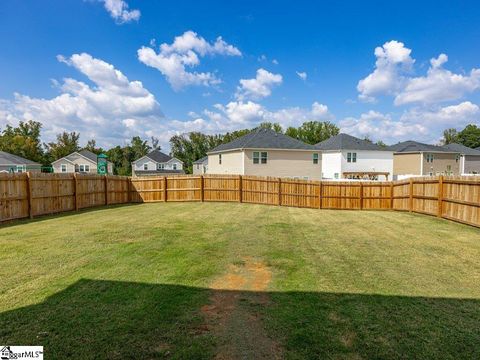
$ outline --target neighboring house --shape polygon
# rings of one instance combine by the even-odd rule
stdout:
[[[321,160],[320,151],[313,146],[269,129],[260,128],[230,142],[219,146],[208,152],[208,174],[228,174],[245,175],[266,176],[301,179],[321,180]]]
[[[446,149],[440,146],[431,145],[412,141],[405,141],[389,147],[390,150],[394,151],[394,179],[400,179],[413,176],[460,175],[460,152]]]
[[[470,148],[458,143],[454,143],[442,146],[442,147],[448,150],[453,151],[460,153],[460,174],[480,174],[480,150]]]
[[[64,157],[52,162],[53,172],[56,173],[97,173],[97,164],[98,158],[96,154],[88,150],[82,150],[77,152],[74,152]],[[107,161],[107,170],[108,174],[113,174],[113,163]]]
[[[193,174],[205,174],[207,173],[208,165],[208,156],[206,156],[194,162],[193,163]]]
[[[391,150],[384,148],[365,140],[341,133],[315,145],[322,153],[322,178],[329,179],[359,179],[382,180],[388,180],[392,178],[393,174],[393,153]]]
[[[0,173],[11,173],[16,172],[14,173],[31,172],[41,172],[41,164],[21,157],[19,156],[2,151],[0,151]]]
[[[132,162],[132,175],[135,176],[160,175],[165,175],[184,174],[183,166],[183,162],[175,158],[163,153],[158,150],[154,150],[146,155]]]

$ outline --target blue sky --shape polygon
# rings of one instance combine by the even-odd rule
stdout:
[[[480,25],[480,8],[475,1],[396,2],[378,1],[323,1],[243,1],[239,2],[207,1],[66,0],[34,1],[1,0],[0,9],[0,128],[29,118],[44,123],[44,141],[51,140],[60,130],[79,131],[83,143],[93,136],[103,146],[122,144],[133,135],[159,137],[165,149],[171,135],[195,130],[214,133],[254,126],[262,121],[280,122],[284,127],[300,125],[304,120],[328,120],[337,123],[344,132],[390,143],[408,139],[437,143],[444,128],[453,127],[460,129],[469,123],[479,123],[480,113]]]

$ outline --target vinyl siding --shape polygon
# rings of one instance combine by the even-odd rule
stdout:
[[[272,150],[245,150],[244,175],[268,176],[292,178],[308,178],[308,180],[320,180],[322,169],[321,165],[322,161],[322,157],[320,151],[316,151]],[[253,164],[253,151],[268,152],[268,157],[267,164]],[[318,164],[313,164],[313,153],[319,153],[319,159]],[[210,158],[209,165],[210,167]]]
[[[207,174],[229,174],[242,175],[244,174],[243,159],[243,151],[234,151],[222,153],[222,164],[219,164],[219,154],[208,155],[208,167]]]
[[[393,175],[414,175],[421,176],[421,154],[417,153],[411,154],[394,154],[393,161]]]

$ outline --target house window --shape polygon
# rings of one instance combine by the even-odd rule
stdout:
[[[267,152],[261,152],[261,164],[267,164],[268,154]]]
[[[356,152],[350,153],[352,152],[348,152],[347,155],[347,162],[350,163],[356,163],[357,158],[357,154]]]
[[[456,160],[457,164],[460,158],[460,155],[456,155],[455,162]]]
[[[259,164],[260,154],[259,152],[253,152],[253,163],[255,164]]]
[[[318,164],[319,159],[319,155],[318,153],[314,153],[313,156],[313,164]]]
[[[162,163],[158,163],[160,164],[157,164],[157,169],[159,170],[163,170],[165,167],[166,166]]]
[[[339,173],[335,173],[334,176],[335,179],[339,179]]]
[[[82,172],[89,172],[89,165],[88,165],[83,164],[79,165],[79,171]]]
[[[148,163],[144,163],[146,164],[143,164],[143,170],[148,170]]]
[[[85,172],[89,172],[90,170],[90,169],[89,165],[84,165],[85,167]]]
[[[222,162],[222,154],[219,154],[219,163],[221,166]]]
[[[434,155],[432,154],[426,154],[426,162],[429,163],[433,163],[434,157]]]
[[[67,172],[67,165],[65,164],[61,164],[61,172],[63,173]]]
[[[23,165],[17,165],[16,169],[17,171],[17,173],[21,173],[25,172],[25,166]]]
[[[177,170],[177,165],[175,162],[173,165],[173,170]]]

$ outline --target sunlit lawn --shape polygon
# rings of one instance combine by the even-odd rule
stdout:
[[[0,344],[44,346],[46,358],[213,358],[226,340],[240,344],[235,352],[256,351],[255,346],[227,326],[222,334],[200,309],[211,302],[215,292],[238,291],[236,307],[255,317],[267,336],[279,346],[275,356],[289,358],[379,358],[480,358],[480,230],[427,216],[394,212],[316,210],[245,204],[183,203],[158,203],[113,207],[0,225]],[[229,271],[242,272],[249,262],[261,264],[271,276],[259,287],[243,286],[211,289]],[[254,295],[266,296],[266,301],[252,301]],[[237,328],[244,326],[241,316],[235,319]]]

